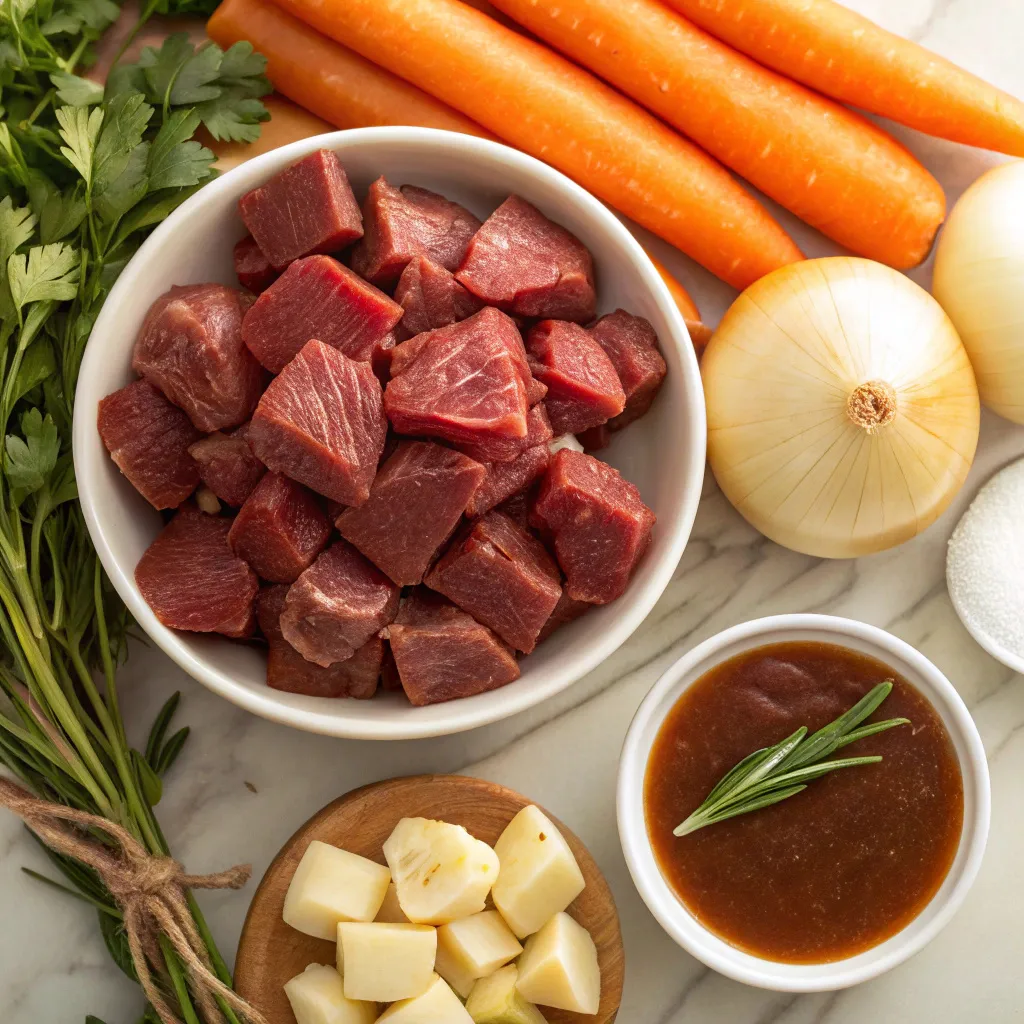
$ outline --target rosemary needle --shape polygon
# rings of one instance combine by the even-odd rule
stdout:
[[[894,685],[891,679],[877,685],[849,710],[810,736],[806,727],[802,727],[776,745],[755,751],[736,764],[713,788],[700,806],[673,831],[675,836],[684,836],[706,826],[778,803],[804,790],[808,782],[838,769],[877,763],[883,759],[879,755],[825,760],[835,752],[853,742],[910,722],[905,718],[896,718],[860,726],[887,698]]]

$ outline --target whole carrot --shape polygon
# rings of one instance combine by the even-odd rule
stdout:
[[[945,214],[945,199],[940,185],[906,149],[867,119],[755,63],[654,0],[491,0],[506,14],[658,115],[796,215],[851,251],[904,270],[924,260]]]
[[[669,4],[714,35],[763,64],[828,95],[937,137],[1024,157],[1024,102],[918,45],[886,30],[833,0],[666,0]]]
[[[447,103],[517,147],[552,164],[622,212],[687,253],[722,279],[741,289],[773,269],[803,258],[798,248],[761,205],[716,162],[646,112],[568,61],[456,0],[277,0],[280,6],[326,34]]]

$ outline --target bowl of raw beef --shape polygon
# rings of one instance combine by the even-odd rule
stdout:
[[[682,317],[644,251],[611,212],[570,180],[530,157],[486,140],[424,129],[380,128],[327,134],[259,156],[206,186],[171,215],[140,248],[110,293],[87,347],[76,398],[74,448],[82,504],[96,548],[110,579],[145,632],[186,671],[214,691],[262,716],[314,732],[360,738],[407,738],[456,732],[507,717],[561,691],[606,659],[643,621],[670,580],[688,538],[701,489],[705,456],[704,406],[698,368]]]

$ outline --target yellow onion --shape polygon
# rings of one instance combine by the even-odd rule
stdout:
[[[797,263],[767,275],[743,292],[729,309],[705,352],[702,368],[707,405],[709,461],[726,497],[754,527],[771,539],[794,550],[822,557],[854,557],[886,549],[914,537],[941,514],[966,479],[978,441],[980,409],[974,374],[955,328],[932,297],[903,275],[880,264],[857,258],[828,258]]]
[[[1024,423],[1024,160],[995,167],[976,181],[957,202],[943,231],[937,251],[932,292],[953,321],[963,341],[975,371],[982,401],[996,412],[1017,423]]]

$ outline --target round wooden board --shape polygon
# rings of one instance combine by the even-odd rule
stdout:
[[[282,922],[285,895],[296,868],[309,843],[315,839],[349,850],[383,864],[382,845],[401,818],[420,816],[462,825],[474,836],[493,845],[512,817],[532,800],[497,784],[464,776],[428,775],[392,779],[357,789],[328,805],[298,830],[269,867],[256,892],[245,921],[236,960],[235,983],[238,991],[267,1017],[270,1024],[295,1024],[282,986],[311,963],[334,964],[334,944],[299,933]],[[572,849],[586,881],[586,888],[567,911],[590,932],[597,947],[602,981],[601,1005],[596,1017],[541,1007],[549,1024],[612,1024],[620,1006],[624,973],[624,951],[614,899],[601,872],[581,841],[550,814]]]

